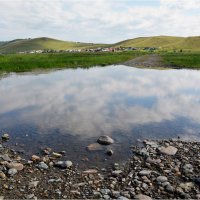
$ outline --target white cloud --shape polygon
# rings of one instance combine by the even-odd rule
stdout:
[[[199,35],[200,29],[199,23],[200,21],[200,15],[199,11],[200,7],[200,0],[159,0],[153,0],[151,5],[149,1],[111,0],[42,0],[38,1],[34,0],[0,0],[0,30],[1,40],[28,37],[33,37],[46,36],[59,38],[67,40],[101,42],[114,42],[125,39],[139,36],[158,35],[179,35],[183,36],[194,35]]]

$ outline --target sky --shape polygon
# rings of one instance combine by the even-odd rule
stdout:
[[[0,41],[6,41],[19,38],[25,38],[48,37],[69,41],[93,42],[98,43],[112,43],[127,39],[144,36],[168,35],[175,36],[195,36],[200,35],[200,0],[0,0]]]

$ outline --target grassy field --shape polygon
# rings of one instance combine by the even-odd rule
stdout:
[[[0,55],[0,72],[21,72],[30,71],[38,69],[62,68],[74,68],[81,67],[85,68],[93,66],[102,66],[119,63],[132,59],[138,56],[144,55],[146,53],[142,52],[135,51],[133,52],[126,52],[112,53],[108,52],[100,53],[73,53],[45,54],[22,54]]]
[[[196,69],[200,69],[200,52],[198,53],[162,53],[160,54],[163,59],[164,64],[165,64],[170,67],[181,68]]]

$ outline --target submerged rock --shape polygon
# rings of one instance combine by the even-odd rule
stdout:
[[[106,151],[106,154],[110,156],[112,156],[114,154],[113,150],[110,149]]]
[[[87,150],[92,151],[99,151],[103,150],[103,147],[98,143],[94,143],[89,145],[86,147]]]
[[[114,141],[111,137],[107,136],[100,136],[97,141],[99,144],[105,145],[109,145],[114,143]]]

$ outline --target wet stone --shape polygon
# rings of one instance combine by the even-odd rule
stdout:
[[[48,165],[43,162],[40,162],[38,165],[39,170],[40,169],[44,169],[45,170],[49,168]]]
[[[60,168],[63,169],[69,168],[74,164],[70,161],[59,161],[55,163],[55,166]]]
[[[97,141],[99,144],[105,145],[109,145],[114,143],[114,140],[108,136],[100,136]]]

